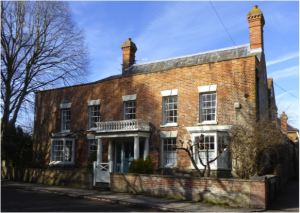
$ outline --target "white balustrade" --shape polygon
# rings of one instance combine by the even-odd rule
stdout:
[[[135,130],[150,131],[150,127],[149,122],[140,120],[124,120],[120,121],[116,121],[102,122],[98,122],[96,123],[97,127],[97,132],[107,132],[124,131]]]

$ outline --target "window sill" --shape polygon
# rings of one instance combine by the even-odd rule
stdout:
[[[59,133],[66,133],[70,132],[70,130],[63,130]]]
[[[158,168],[163,169],[174,169],[172,168],[177,167],[177,164],[173,164],[169,165],[161,166]]]
[[[176,127],[179,125],[176,123],[167,123],[169,124],[161,125],[159,126],[161,127]]]
[[[230,170],[232,169],[228,167],[224,167],[215,165],[210,165],[211,169],[214,170]],[[201,170],[205,168],[200,164],[197,164],[199,170],[200,169]],[[195,168],[192,164],[189,169],[195,169]]]
[[[218,124],[218,122],[214,121],[207,121],[209,122],[205,122],[197,123],[197,125],[203,125],[214,124]]]
[[[74,165],[74,162],[67,162],[57,161],[53,161],[49,163],[50,166],[61,165]]]
[[[87,129],[87,131],[97,131],[97,128],[89,128],[91,129]]]

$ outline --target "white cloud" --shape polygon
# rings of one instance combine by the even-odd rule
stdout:
[[[276,79],[283,78],[291,76],[295,76],[299,75],[299,65],[295,65],[297,66],[294,66],[281,70],[273,72],[269,75],[267,76],[269,77],[273,77],[273,79]]]
[[[299,52],[293,52],[295,53],[291,53],[275,60],[267,62],[266,65],[268,66],[278,63],[294,58],[299,57]]]
[[[283,93],[275,97],[276,100],[284,96],[290,92],[286,92],[284,93]]]
[[[231,42],[221,23],[209,4],[206,2],[189,3],[185,2],[177,2],[171,4],[167,3],[166,6],[161,8],[160,14],[156,16],[134,40],[137,45],[142,58],[149,58],[151,61],[156,60],[204,51],[211,50],[211,46],[223,39],[227,39]],[[227,16],[225,16],[223,21],[230,32],[233,33],[240,30],[243,25],[239,23],[240,19],[236,22],[229,21]],[[217,8],[219,14],[222,14],[228,8]],[[217,48],[223,48],[221,46]]]

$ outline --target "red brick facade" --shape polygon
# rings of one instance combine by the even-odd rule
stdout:
[[[88,154],[87,134],[96,133],[88,131],[88,122],[89,114],[88,101],[101,99],[100,110],[101,122],[123,120],[123,103],[122,96],[136,94],[136,119],[143,120],[149,122],[152,130],[149,140],[150,152],[158,168],[160,162],[161,144],[160,131],[178,131],[177,139],[189,140],[191,136],[187,131],[186,127],[198,126],[199,114],[199,94],[198,87],[210,85],[217,85],[217,105],[216,110],[217,124],[206,126],[228,125],[240,122],[251,123],[268,112],[269,106],[268,91],[265,65],[264,52],[251,52],[263,44],[256,41],[262,38],[262,24],[254,27],[252,23],[261,22],[262,14],[257,22],[255,18],[250,21],[250,53],[241,57],[232,57],[228,59],[208,61],[187,66],[176,65],[169,69],[161,69],[157,68],[152,71],[113,77],[97,82],[40,92],[36,93],[35,120],[34,138],[35,142],[34,148],[38,154],[44,148],[49,150],[45,145],[51,143],[51,133],[57,133],[61,131],[61,122],[62,116],[60,104],[65,103],[72,103],[70,110],[70,131],[76,134],[75,145],[75,166],[85,166]],[[171,127],[160,127],[163,123],[163,100],[161,91],[178,89],[178,109],[177,126]],[[130,67],[125,64],[132,64],[136,47],[123,46],[123,71]],[[189,167],[191,163],[185,151],[177,151],[177,166]],[[108,140],[103,139],[103,161],[107,161]],[[234,108],[235,103],[240,103],[241,109]]]

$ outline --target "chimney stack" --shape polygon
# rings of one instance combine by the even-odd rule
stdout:
[[[287,122],[288,118],[286,114],[284,113],[286,112],[282,112],[281,117],[280,115],[280,119],[281,129],[284,134],[287,134]]]
[[[121,48],[123,52],[123,58],[122,69],[122,73],[132,65],[135,63],[135,54],[137,50],[136,44],[131,41],[131,38],[128,38],[128,40],[122,43]]]
[[[257,5],[254,5],[252,10],[248,13],[247,17],[249,25],[250,35],[250,49],[255,49],[260,48],[264,49],[263,44],[263,27],[265,23],[264,17],[262,12],[258,7]]]

